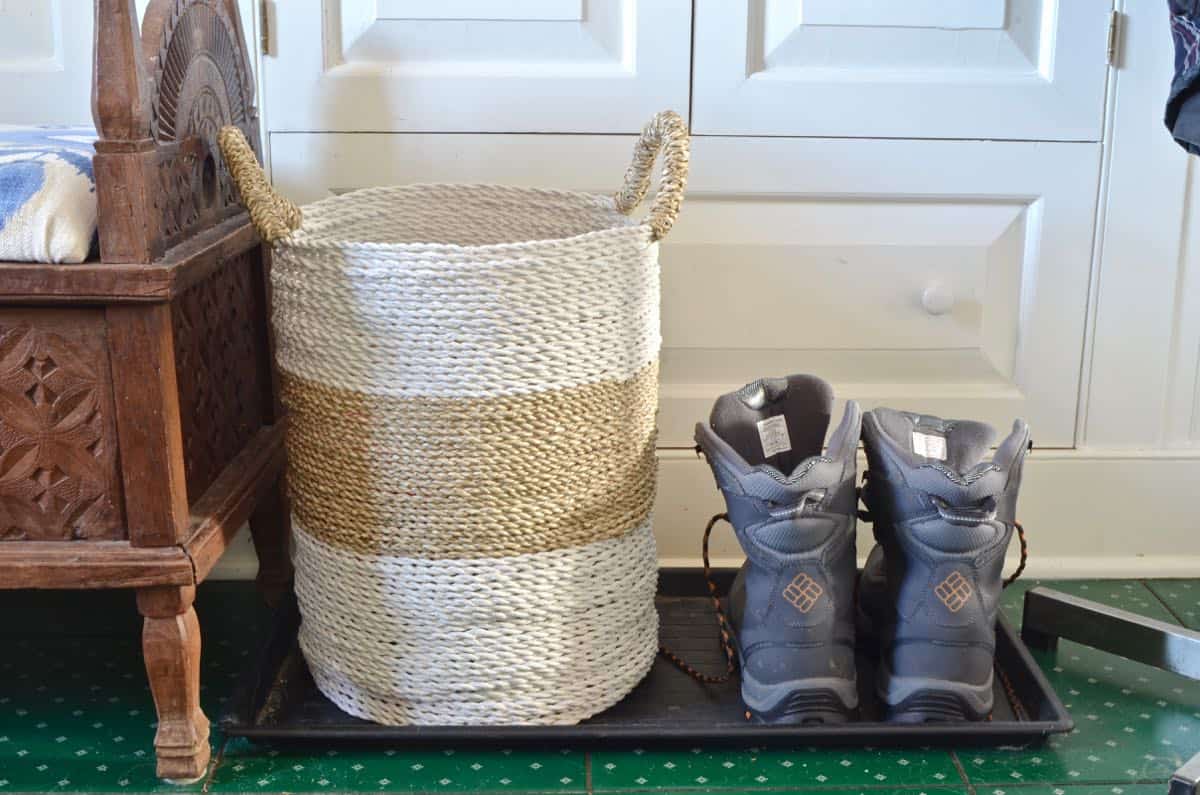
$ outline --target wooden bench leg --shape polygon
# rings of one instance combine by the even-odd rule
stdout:
[[[291,527],[289,506],[287,501],[284,481],[282,476],[257,505],[249,521],[250,529],[259,563],[256,583],[267,604],[274,608],[279,603],[289,585],[293,574],[289,548]]]
[[[161,586],[138,589],[137,596],[139,611],[144,618],[143,649],[145,664],[158,715],[158,727],[155,739],[158,776],[176,782],[193,782],[205,774],[210,757],[209,722],[201,709],[199,701],[200,650],[201,642],[197,617],[193,607],[195,586]]]

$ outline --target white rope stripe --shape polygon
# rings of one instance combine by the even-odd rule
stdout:
[[[655,559],[656,554],[650,519],[623,536],[574,547],[495,558],[462,558],[436,559],[356,553],[321,541],[296,519],[296,561],[320,557],[321,569],[297,572],[297,590],[303,606],[306,593],[342,602],[352,612],[372,608],[347,601],[339,588],[326,592],[319,589],[322,583],[352,578],[360,591],[383,594],[390,600],[404,596],[383,614],[397,616],[404,626],[424,626],[447,629],[454,624],[471,627],[484,619],[489,623],[508,620],[577,618],[594,607],[627,599],[644,600],[647,594],[629,596],[640,587],[652,596],[658,568],[640,565]],[[403,612],[410,598],[422,608],[435,598],[442,604],[433,614],[413,607],[413,612]],[[486,583],[483,593],[504,598],[490,601],[473,598],[480,594],[481,583]],[[554,568],[555,574],[548,579],[543,567]]]
[[[304,207],[303,225],[285,241],[290,245],[302,248],[348,243],[413,253],[430,253],[439,259],[479,260],[511,252],[536,250],[541,245],[552,251],[574,243],[576,237],[603,237],[618,229],[639,228],[650,230],[618,210],[614,197],[571,191],[479,183],[415,183],[406,185],[370,187],[320,200]],[[408,225],[395,224],[390,214],[395,206],[407,206]],[[473,224],[469,215],[482,212],[496,217],[488,224]],[[347,208],[346,196],[354,197],[354,208]]]
[[[436,698],[450,703],[477,700],[480,693],[493,694],[505,691],[516,694],[523,689],[541,693],[545,682],[565,678],[589,688],[603,684],[614,671],[624,667],[629,656],[637,653],[644,635],[640,632],[620,634],[603,646],[535,661],[519,651],[509,656],[518,663],[509,668],[497,670],[491,664],[464,666],[452,644],[457,643],[467,650],[479,647],[484,641],[468,632],[438,638],[444,643],[443,653],[426,657],[417,657],[430,648],[419,644],[412,649],[407,641],[394,644],[389,648],[388,665],[379,665],[363,656],[363,650],[356,653],[352,645],[330,642],[326,625],[313,625],[301,638],[307,655],[322,660],[337,661],[338,669],[361,685],[383,693],[404,693],[413,698]],[[653,621],[654,611],[650,602],[637,613],[623,612],[619,617],[621,627],[649,628]],[[556,641],[570,643],[579,635],[592,634],[611,628],[611,623],[606,627],[592,626]],[[453,672],[453,678],[440,677],[433,681],[425,671],[426,666]],[[549,649],[556,640],[550,633],[534,641]],[[527,625],[519,636],[529,641]],[[397,659],[397,644],[404,649]],[[419,659],[419,669],[411,663]]]
[[[388,725],[572,725],[612,706],[637,685],[649,670],[658,650],[649,647],[641,652],[643,659],[633,660],[628,668],[611,672],[601,692],[578,691],[581,695],[568,691],[558,694],[553,690],[554,684],[548,683],[529,696],[515,701],[520,714],[532,716],[527,719],[512,717],[506,707],[514,698],[506,692],[496,694],[496,700],[455,705],[449,710],[437,701],[407,700],[365,691],[347,678],[317,665],[310,665],[314,679],[322,693],[341,709],[349,714]]]
[[[653,601],[657,578],[655,545],[648,523],[623,536],[578,547],[499,558],[437,560],[363,555],[322,543],[296,523],[296,589],[302,612],[301,646],[323,693],[346,712],[388,723],[573,723],[612,705],[646,674],[657,650],[657,616]]]
[[[278,243],[272,276],[278,358],[281,369],[307,379],[371,394],[486,397],[517,394],[631,377],[656,358],[660,344],[658,244],[651,243],[648,230],[617,213],[610,198],[479,186],[410,186],[357,192],[305,208],[305,224],[298,233]],[[529,243],[472,247],[399,244],[400,233],[461,240],[526,239]],[[331,242],[320,230],[334,230],[356,242]],[[583,230],[605,230],[563,238]],[[542,201],[530,206],[530,194]]]

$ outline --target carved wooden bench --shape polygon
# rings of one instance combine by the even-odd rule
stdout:
[[[144,656],[159,719],[155,743],[160,777],[190,780],[203,775],[209,759],[208,722],[199,705],[199,626],[192,606],[196,586],[207,576],[237,530],[248,520],[260,561],[259,583],[269,593],[278,593],[290,579],[287,551],[288,517],[283,490],[283,418],[274,381],[269,326],[269,259],[238,201],[216,146],[215,136],[223,124],[238,124],[255,143],[259,134],[253,79],[236,0],[151,0],[139,30],[133,0],[96,0],[93,112],[99,137],[94,161],[99,209],[100,261],[76,266],[0,263],[0,588],[135,588],[144,623]]]

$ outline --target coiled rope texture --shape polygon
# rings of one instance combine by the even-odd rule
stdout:
[[[622,189],[614,196],[481,185],[423,185],[364,189],[299,208],[273,191],[239,130],[222,129],[219,144],[262,239],[274,244],[273,319],[284,398],[290,414],[288,447],[296,542],[297,592],[303,619],[299,641],[320,690],[346,712],[387,724],[507,724],[574,723],[616,703],[647,674],[657,650],[656,557],[650,522],[656,471],[654,452],[659,337],[658,241],[676,220],[689,166],[686,126],[676,114],[664,112],[645,127]],[[662,154],[663,179],[645,220],[627,217],[646,195],[656,155]]]

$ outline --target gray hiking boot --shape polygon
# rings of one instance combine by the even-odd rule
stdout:
[[[1023,463],[1030,445],[1028,426],[1018,419],[991,459],[985,459],[995,437],[994,428],[979,422],[951,420],[881,408],[865,414],[862,436],[869,464],[862,497],[872,518],[877,545],[869,557],[859,585],[860,627],[879,640],[881,657],[877,689],[893,720],[905,722],[983,720],[993,707],[994,630],[1002,584],[1002,565],[1012,532]]]
[[[856,403],[848,401],[843,421],[830,437],[827,454],[821,455],[834,404],[831,386],[811,375],[759,380],[717,400],[708,425],[697,424],[695,438],[708,459],[727,504],[729,518],[747,558],[731,589],[729,610],[741,671],[741,694],[752,719],[764,723],[841,723],[857,707],[854,650],[855,525],[856,521],[855,456],[862,416]]]

